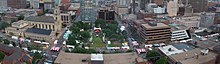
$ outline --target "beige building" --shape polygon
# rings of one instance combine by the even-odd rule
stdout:
[[[62,27],[62,23],[61,19],[60,12],[59,8],[58,8],[54,10],[55,12],[54,16],[53,17],[51,16],[36,16],[28,17],[23,20],[21,20],[17,22],[12,23],[12,26],[5,29],[6,34],[11,35],[25,37],[27,38],[28,37],[32,39],[43,40],[49,41],[49,42],[55,39],[57,35],[57,33],[58,35],[60,31],[61,32]]]
[[[179,10],[178,4],[178,0],[173,0],[175,1],[169,1],[167,5],[167,8],[168,16],[177,16],[178,8]]]
[[[171,29],[168,25],[161,23],[153,23],[149,22],[148,24],[141,24],[140,36],[147,42],[145,43],[166,43],[171,41]]]

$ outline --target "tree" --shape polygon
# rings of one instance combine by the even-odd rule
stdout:
[[[76,27],[71,27],[70,30],[74,33],[76,34],[80,32],[80,28]]]
[[[154,63],[156,64],[167,64],[167,58],[163,56],[164,57],[159,57],[161,58]]]
[[[0,30],[4,29],[9,26],[9,24],[5,22],[0,22]]]
[[[146,56],[148,57],[152,57],[159,56],[159,53],[155,50],[152,50],[148,51],[148,52]]]
[[[3,52],[0,52],[0,63],[4,58],[5,56]]]
[[[91,36],[90,37],[90,32],[88,31],[83,31],[79,33],[81,34],[80,35],[84,38],[90,38]]]
[[[10,43],[11,42],[6,39],[3,40],[4,44],[5,44],[9,45]]]
[[[18,16],[18,20],[24,20],[24,16],[22,15],[20,16]]]
[[[65,44],[69,45],[72,45],[77,46],[76,39],[74,36],[70,36],[68,39],[67,43]]]
[[[35,54],[34,52],[33,62],[36,64],[38,63],[36,61],[42,58],[42,55],[40,53],[36,52]]]
[[[118,25],[118,22],[116,21],[112,21],[111,24],[115,24]]]
[[[107,27],[108,28],[111,30],[116,32],[116,31],[118,27],[116,24],[108,24]]]
[[[109,29],[104,29],[101,31],[107,35],[104,36],[109,37],[113,34],[115,33]]]
[[[73,49],[73,52],[78,53],[85,53],[89,54],[97,52],[93,49],[86,49],[78,47],[77,47]]]
[[[155,50],[152,50],[148,51],[148,52],[146,56],[146,58],[149,58],[149,60],[154,61],[156,60],[159,55],[159,53]]]
[[[95,21],[95,27],[99,27],[104,28],[106,23],[107,22],[103,19],[99,19]]]

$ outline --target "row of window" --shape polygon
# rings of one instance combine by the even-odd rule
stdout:
[[[31,24],[34,25],[38,28],[49,29],[50,30],[54,30],[55,28],[55,26],[53,25],[41,24]]]

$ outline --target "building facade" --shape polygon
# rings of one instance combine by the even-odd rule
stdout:
[[[200,23],[200,27],[207,28],[208,28],[213,25],[214,25],[214,19],[215,13],[202,13],[200,17],[201,17]]]
[[[155,25],[152,21],[152,23],[150,22],[147,24],[141,24],[140,36],[147,42],[145,43],[167,43],[171,41],[171,28],[169,26],[162,23],[155,23]]]
[[[31,8],[37,9],[41,6],[39,6],[40,2],[39,0],[31,0],[30,3]]]
[[[22,8],[23,9],[27,7],[27,1],[25,0],[7,0],[7,5],[8,7],[21,9]]]
[[[54,16],[36,16],[28,17],[23,20],[16,22],[12,23],[12,26],[5,29],[6,34],[14,36],[28,37],[32,39],[43,40],[50,42],[54,40],[56,38],[57,34],[59,34],[61,32],[62,28],[62,23],[61,16],[60,12],[59,7],[56,7],[55,11],[54,9]]]
[[[9,7],[7,5],[7,0],[0,0],[0,9],[5,8]]]

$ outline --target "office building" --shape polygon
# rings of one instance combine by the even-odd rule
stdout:
[[[27,1],[25,0],[7,0],[7,6],[13,8],[23,9],[27,7]]]
[[[140,36],[144,39],[147,44],[154,43],[167,43],[171,41],[171,28],[167,25],[162,23],[150,22],[146,23],[148,24],[141,24],[140,31]]]
[[[99,10],[98,13],[98,17],[99,19],[103,19],[109,21],[113,21],[115,18],[115,11],[111,10]]]
[[[38,9],[39,7],[40,1],[38,0],[31,0],[30,3],[30,8]]]
[[[199,27],[208,28],[213,25],[214,25],[214,21],[215,13],[202,13],[200,17],[201,17],[201,18],[200,22]]]
[[[7,0],[0,0],[0,9],[5,8],[9,7],[7,5]]]

